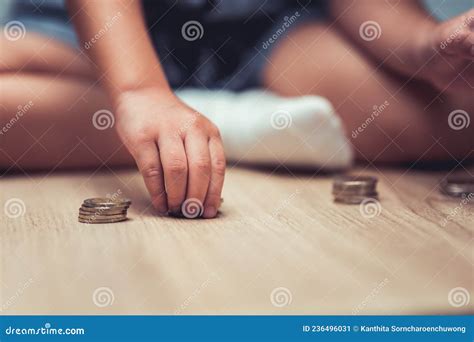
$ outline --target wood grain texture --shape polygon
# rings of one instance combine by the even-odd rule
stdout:
[[[437,191],[437,183],[445,174],[421,171],[365,170],[365,173],[379,176],[381,213],[372,219],[362,216],[358,206],[334,204],[331,196],[331,177],[267,173],[247,169],[228,170],[220,218],[214,220],[188,220],[154,216],[139,174],[132,171],[109,171],[108,173],[71,173],[6,177],[1,182],[0,202],[3,207],[7,200],[19,197],[25,203],[25,214],[13,219],[1,213],[1,311],[8,314],[421,314],[421,313],[473,313],[474,297],[469,304],[458,308],[449,304],[448,295],[453,288],[462,287],[474,296],[473,281],[474,249],[473,248],[474,204],[446,198]],[[84,225],[77,222],[77,211],[84,198],[112,194],[119,190],[134,201],[129,211],[130,221],[106,225]],[[108,287],[113,295],[113,304],[103,307],[95,305],[92,297],[97,288]],[[291,301],[284,302],[284,296],[277,297],[277,305],[273,305],[271,296],[274,290],[283,287]],[[278,299],[283,299],[284,306],[278,307]]]

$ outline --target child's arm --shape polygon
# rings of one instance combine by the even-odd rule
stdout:
[[[474,9],[469,10],[456,17],[444,22],[436,22],[422,7],[418,0],[331,0],[332,15],[345,33],[365,50],[377,59],[377,66],[387,66],[411,79],[415,78],[427,81],[433,86],[442,92],[446,91],[460,95],[472,93],[472,88],[469,84],[472,79],[472,72],[468,69],[474,58]]]
[[[172,95],[169,87],[150,40],[143,20],[139,1],[131,1],[109,0],[104,1],[82,0],[68,0],[71,16],[74,22],[81,41],[87,48],[83,49],[91,58],[98,70],[98,76],[102,76],[101,82],[106,88],[112,100],[117,100],[123,92],[152,87],[160,89],[163,95]]]
[[[205,209],[204,217],[214,217],[219,206],[224,178],[225,160],[222,143],[217,128],[203,116],[181,102],[173,93],[169,86],[147,33],[141,10],[140,1],[136,0],[129,1],[111,0],[104,1],[82,0],[69,0],[68,4],[82,43],[90,48],[85,49],[97,70],[97,76],[109,94],[116,118],[119,135],[135,159],[151,195],[153,204],[160,212],[179,211],[182,202],[187,198],[194,198],[201,202]]]
[[[381,62],[406,75],[413,76],[420,68],[426,60],[424,53],[428,44],[426,33],[436,26],[435,22],[420,5],[416,0],[386,0],[382,1],[374,0],[330,0],[332,15],[344,32],[367,50]]]

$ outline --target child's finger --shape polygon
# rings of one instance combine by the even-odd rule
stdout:
[[[212,167],[210,183],[206,198],[204,208],[205,206],[204,217],[207,218],[211,218],[215,217],[221,202],[221,195],[224,182],[224,179],[226,164],[224,149],[220,138],[211,138],[209,142],[209,147],[211,158],[211,163]]]
[[[198,214],[202,214],[203,206],[209,184],[211,173],[211,162],[207,135],[189,133],[185,139],[185,147],[188,163],[189,172],[188,173],[188,182],[186,199],[197,202],[195,204],[199,205],[201,212]]]
[[[443,49],[447,54],[452,55],[461,56],[468,59],[473,60],[474,56],[471,51],[473,45],[474,33],[467,30],[457,33],[456,36],[446,43]]]
[[[161,213],[167,213],[167,205],[166,194],[164,184],[163,171],[157,147],[154,143],[147,143],[139,146],[135,149],[133,154],[146,186],[149,193],[154,207]]]
[[[471,60],[474,60],[474,32],[470,32],[470,33],[467,38],[463,41],[462,45],[463,55],[467,58]]]
[[[184,202],[186,193],[188,168],[186,155],[182,140],[180,138],[171,136],[169,137],[166,136],[159,139],[158,145],[164,174],[165,183],[165,187],[167,195],[168,209],[171,212],[178,213],[181,209],[181,204]]]
[[[442,46],[442,48],[446,54],[453,55],[464,54],[464,50],[463,45],[469,35],[467,31],[462,31],[457,34],[454,38],[450,40],[445,42],[445,43],[446,44]]]

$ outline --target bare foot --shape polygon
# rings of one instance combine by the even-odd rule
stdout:
[[[423,78],[429,81],[438,89],[442,91],[453,92],[464,94],[472,94],[472,89],[474,85],[474,9],[463,14],[448,21],[437,24],[435,28],[425,32],[423,42],[421,46],[422,65],[424,65],[421,73]]]

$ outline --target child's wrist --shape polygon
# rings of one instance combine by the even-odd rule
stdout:
[[[131,96],[139,95],[144,96],[151,96],[155,97],[162,98],[164,102],[172,101],[176,101],[176,96],[172,90],[168,85],[152,85],[136,87],[131,87],[124,89],[120,90],[116,93],[112,95],[112,102],[114,107],[118,108],[123,101],[127,98]]]

